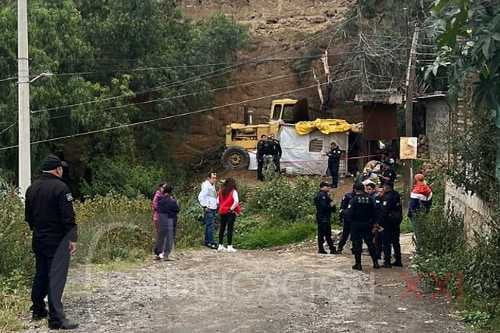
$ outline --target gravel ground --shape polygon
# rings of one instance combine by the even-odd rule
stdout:
[[[353,258],[346,252],[342,255],[317,255],[312,242],[271,250],[241,251],[234,253],[219,253],[209,250],[195,250],[176,253],[176,261],[164,262],[149,261],[142,265],[107,271],[91,266],[80,266],[72,270],[65,296],[66,314],[82,324],[75,332],[413,332],[465,332],[464,328],[453,313],[453,309],[443,300],[435,300],[428,296],[421,298],[408,291],[405,280],[407,272],[400,268],[372,270],[368,256],[364,256],[364,272],[351,270]],[[47,332],[46,322],[28,323],[27,332]],[[408,245],[409,236],[402,240]],[[406,253],[411,247],[405,246]]]

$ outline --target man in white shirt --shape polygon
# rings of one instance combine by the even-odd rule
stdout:
[[[217,194],[215,186],[216,181],[217,177],[216,173],[210,172],[207,177],[207,179],[203,182],[201,186],[201,190],[198,196],[198,200],[200,204],[204,210],[204,218],[203,222],[205,226],[205,236],[204,245],[208,247],[213,249],[217,249],[217,245],[215,243],[213,238],[214,226],[214,222],[216,217],[217,211]]]

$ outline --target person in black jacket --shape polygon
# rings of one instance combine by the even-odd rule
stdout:
[[[173,188],[169,185],[165,185],[164,190],[164,195],[158,200],[158,209],[160,217],[160,228],[155,248],[156,259],[170,260],[169,256],[172,250],[175,240],[175,232],[177,221],[177,216],[180,210],[180,208],[177,201],[173,195]]]
[[[277,172],[279,173],[281,171],[280,166],[280,160],[282,155],[282,151],[280,143],[274,136],[275,135],[270,135],[269,138],[271,143],[272,151],[273,161],[275,165],[276,171]]]
[[[257,169],[257,179],[262,181],[264,180],[263,171],[262,173],[264,162],[264,157],[267,155],[272,155],[273,151],[272,143],[271,142],[266,135],[262,135],[261,138],[257,144],[257,150],[256,157],[258,166]]]
[[[32,303],[32,320],[40,320],[48,316],[48,326],[52,329],[74,329],[79,325],[65,318],[63,307],[62,297],[67,277],[71,255],[76,252],[77,228],[72,202],[73,198],[68,186],[62,180],[64,163],[56,155],[49,155],[42,164],[42,176],[27,189],[25,207],[25,219],[33,233],[32,246],[36,263],[36,271],[33,282],[31,295]],[[47,313],[45,301],[47,295],[49,309]]]
[[[379,177],[381,185],[382,186],[386,183],[390,183],[394,184],[395,180],[396,180],[397,176],[394,165],[394,161],[393,159],[389,159],[388,161],[383,164],[383,169],[381,177],[380,175]]]
[[[335,212],[335,206],[332,200],[329,195],[329,192],[331,188],[330,184],[321,181],[320,186],[320,190],[317,194],[314,199],[314,203],[316,207],[316,220],[318,227],[318,253],[324,254],[328,253],[324,249],[324,245],[325,239],[328,244],[331,254],[335,254],[336,250],[331,236],[331,218],[332,212]]]
[[[350,234],[350,222],[346,216],[346,211],[348,207],[349,203],[355,194],[355,185],[353,185],[353,191],[345,193],[340,205],[339,218],[343,225],[342,235],[340,240],[338,244],[337,253],[341,254],[346,243],[349,238]]]
[[[333,188],[337,188],[338,184],[339,176],[339,171],[340,161],[342,154],[342,152],[338,146],[335,142],[332,142],[331,145],[330,151],[326,154],[328,157],[328,167],[330,174],[332,178],[332,184]]]
[[[400,239],[400,227],[402,220],[402,208],[400,194],[393,189],[393,184],[389,182],[384,182],[384,192],[381,198],[381,210],[380,223],[383,228],[383,239],[384,267],[389,268],[393,266],[403,267],[402,266]],[[391,258],[391,245],[394,249],[395,262],[391,264],[390,260]]]
[[[368,194],[364,192],[364,185],[358,182],[355,186],[356,193],[349,203],[346,214],[351,223],[351,238],[353,245],[353,253],[355,257],[355,264],[352,268],[356,270],[362,270],[361,262],[362,244],[363,240],[367,244],[370,255],[372,259],[374,268],[379,268],[378,259],[377,261],[374,245],[372,241],[372,229],[374,224],[376,224],[376,213],[374,200]]]

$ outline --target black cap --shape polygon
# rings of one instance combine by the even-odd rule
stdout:
[[[320,188],[327,187],[331,187],[331,185],[327,182],[322,181],[319,186]]]
[[[55,169],[59,167],[67,167],[67,163],[63,161],[57,156],[53,154],[49,154],[46,158],[42,163],[41,168],[42,171],[50,171]]]

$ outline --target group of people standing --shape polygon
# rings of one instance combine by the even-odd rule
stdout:
[[[402,263],[400,239],[400,226],[403,219],[401,196],[394,188],[394,183],[392,179],[393,171],[388,169],[387,176],[381,179],[381,187],[377,187],[375,183],[358,181],[353,186],[352,191],[345,194],[340,204],[339,216],[343,226],[342,235],[336,248],[332,239],[330,222],[332,214],[336,211],[336,207],[330,196],[332,186],[325,182],[320,182],[320,190],[314,199],[316,210],[316,221],[318,225],[318,253],[327,254],[324,248],[324,242],[328,244],[331,254],[340,254],[350,236],[352,243],[352,252],[355,259],[355,263],[352,268],[356,270],[362,270],[361,262],[362,246],[363,241],[367,245],[369,253],[372,259],[374,268],[380,268],[379,261],[383,258],[383,267],[388,268],[395,266],[402,267]],[[415,217],[419,210],[428,211],[431,205],[432,191],[426,183],[422,174],[416,174],[411,196],[408,215],[415,229],[417,224]]]
[[[218,192],[216,189],[217,174],[211,171],[202,185],[198,196],[198,200],[203,210],[203,221],[205,234],[204,241],[204,245],[212,249],[217,249],[218,251],[237,252],[232,244],[234,229],[234,225],[236,218],[241,212],[241,208],[236,183],[233,178],[226,179]],[[177,216],[180,210],[179,204],[172,193],[172,187],[165,183],[159,185],[152,201],[153,221],[156,233],[156,240],[154,251],[156,259],[171,260],[170,256],[175,242],[175,238],[177,221]],[[217,244],[214,240],[214,235],[215,223],[217,216],[220,216],[219,236]],[[227,234],[227,249],[223,244],[225,234]]]
[[[203,223],[205,228],[204,245],[209,248],[219,250],[217,251],[237,252],[232,243],[234,230],[234,226],[236,218],[241,212],[241,207],[236,182],[233,178],[227,178],[223,183],[218,193],[216,189],[217,174],[211,171],[201,186],[201,190],[198,196],[198,200],[204,211]],[[218,244],[215,243],[213,234],[214,232],[217,215],[221,216],[220,217],[219,233]],[[225,247],[223,241],[227,228],[227,248]]]

